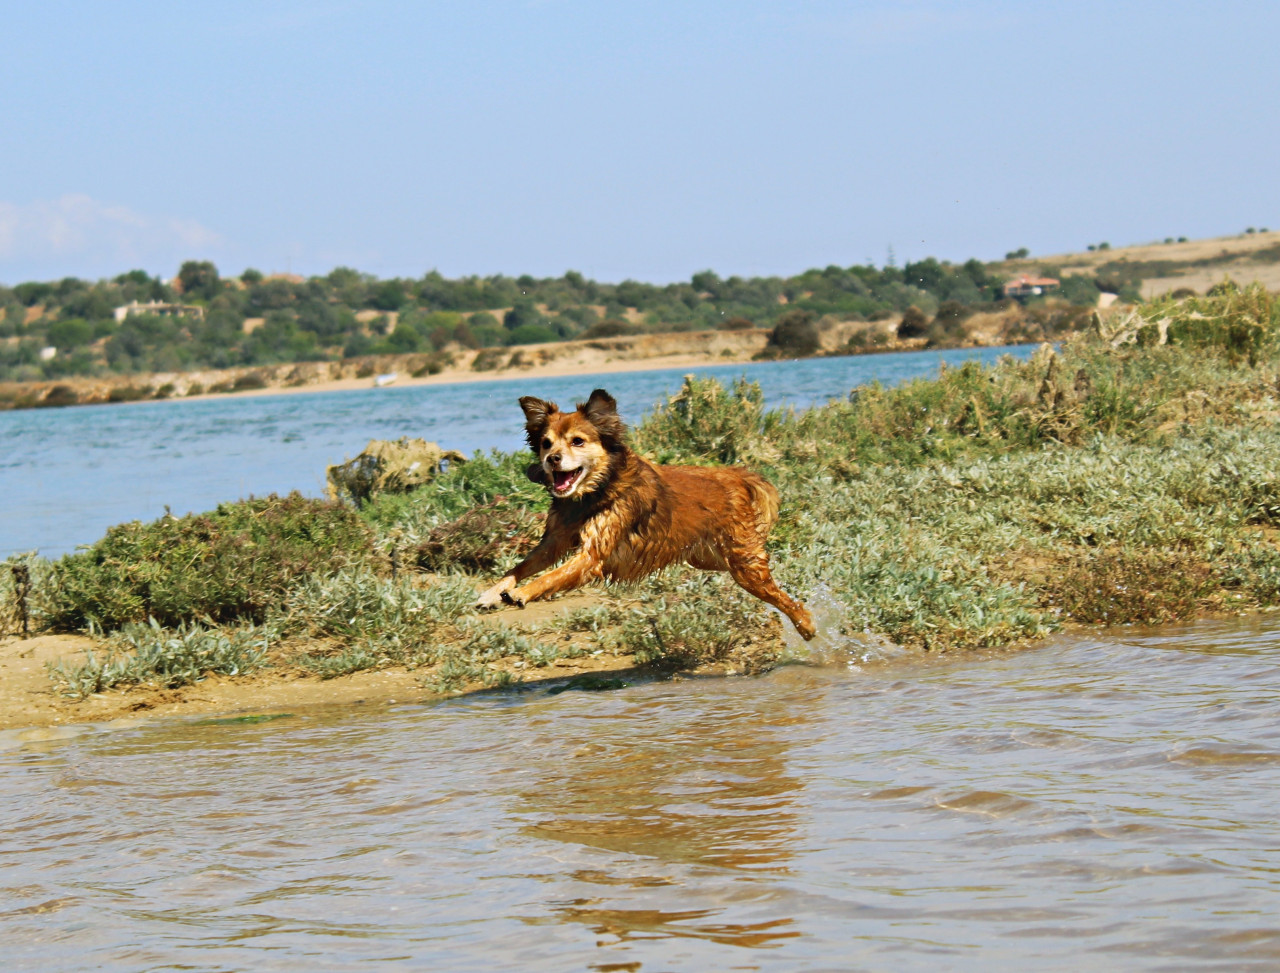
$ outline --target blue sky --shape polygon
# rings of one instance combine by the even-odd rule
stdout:
[[[247,268],[320,274],[342,264],[381,276],[582,272],[599,280],[677,281],[708,267],[724,275],[790,274],[808,267],[921,258],[995,259],[1020,246],[1044,254],[1179,236],[1203,237],[1280,224],[1280,56],[1280,4],[1269,2],[928,2],[676,2],[293,0],[168,3],[49,1],[7,5],[0,71],[0,281],[111,276],[137,266],[170,277],[184,259],[212,259],[225,275]]]

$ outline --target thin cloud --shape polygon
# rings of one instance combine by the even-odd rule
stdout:
[[[192,219],[143,214],[126,206],[98,201],[84,194],[68,194],[54,200],[38,200],[24,205],[0,200],[0,261],[17,264],[54,258],[68,262],[125,266],[161,259],[165,260],[206,253],[222,246],[222,236]]]

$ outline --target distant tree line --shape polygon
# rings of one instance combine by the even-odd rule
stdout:
[[[185,262],[172,282],[136,270],[97,283],[73,278],[0,287],[0,380],[32,380],[109,372],[155,372],[347,358],[364,355],[503,346],[656,331],[775,326],[782,315],[804,312],[811,318],[882,319],[914,307],[931,316],[942,306],[980,309],[1000,300],[1002,277],[977,259],[956,265],[930,258],[900,267],[831,266],[788,277],[722,278],[710,270],[694,274],[688,282],[660,285],[627,280],[614,284],[593,282],[574,270],[553,278],[495,276],[448,279],[433,270],[420,278],[381,279],[344,267],[307,279],[249,271],[227,279],[208,261]],[[133,313],[117,321],[114,309],[135,302],[183,306],[160,313]],[[1091,302],[1098,293],[1091,283],[1071,299]]]

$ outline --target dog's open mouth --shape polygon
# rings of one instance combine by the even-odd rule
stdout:
[[[571,470],[550,470],[552,488],[555,493],[562,494],[570,492],[578,481],[583,471],[581,467]]]

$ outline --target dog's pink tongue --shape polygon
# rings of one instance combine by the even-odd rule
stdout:
[[[571,483],[577,472],[578,471],[552,471],[553,482],[556,489],[562,489],[566,486]]]

